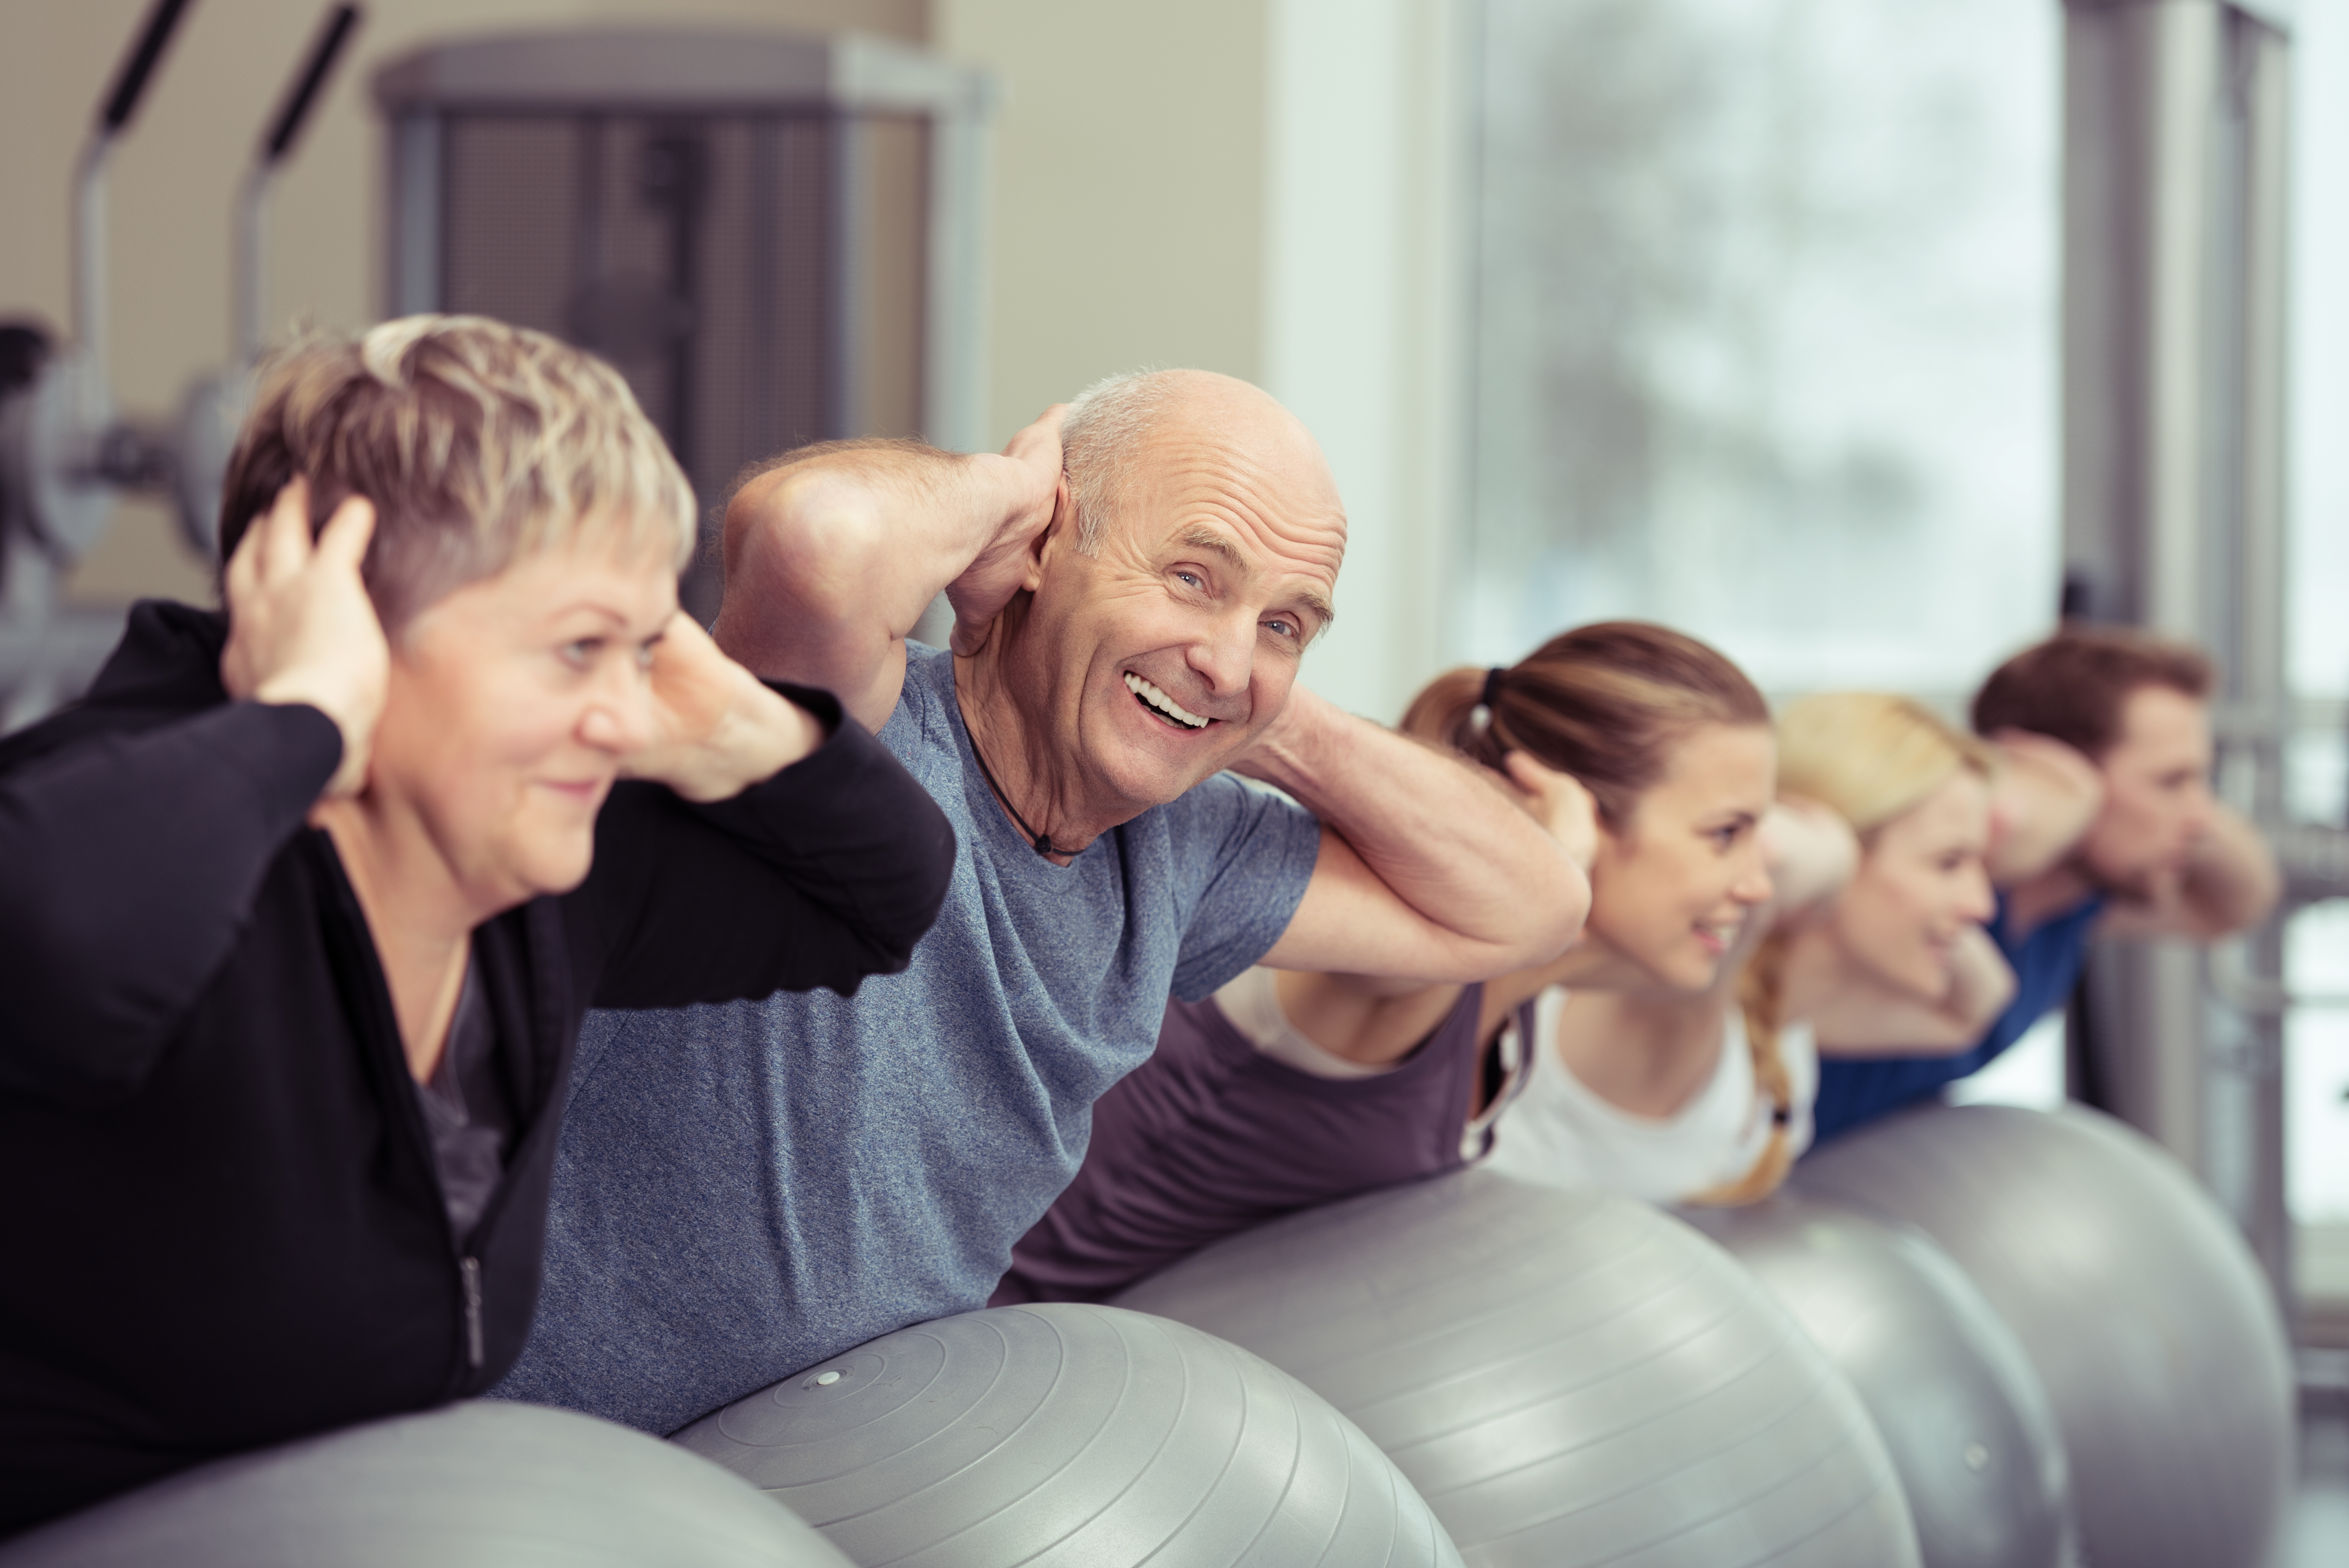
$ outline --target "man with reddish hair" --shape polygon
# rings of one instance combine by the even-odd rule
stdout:
[[[2201,651],[2126,628],[2073,625],[2002,663],[1974,697],[1972,726],[2004,753],[1991,870],[2000,897],[1991,933],[2016,974],[2016,996],[1973,1049],[1950,1057],[1832,1057],[1824,1062],[1816,1120],[1822,1140],[1940,1089],[1987,1065],[2073,991],[2092,935],[2215,940],[2264,921],[2282,892],[2274,860],[2251,823],[2212,796],[2209,781],[2213,755],[2209,707],[2214,671]]]

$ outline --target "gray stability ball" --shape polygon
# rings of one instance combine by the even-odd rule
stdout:
[[[1888,1119],[1834,1140],[1802,1161],[1795,1179],[1802,1191],[1872,1209],[1919,1226],[1959,1263],[2013,1331],[2038,1371],[2061,1426],[2084,1552],[2089,1563],[2142,1568],[2198,1568],[2263,1563],[2287,1502],[2294,1456],[2294,1378],[2282,1323],[2263,1275],[2228,1218],[2170,1156],[2115,1119],[2077,1108],[2054,1114],[1998,1106],[1933,1107]]]
[[[485,1400],[378,1422],[207,1464],[57,1522],[0,1547],[4,1568],[843,1568],[846,1561],[815,1532],[734,1476],[656,1439],[582,1414]]]
[[[1121,1301],[1229,1337],[1290,1372],[1354,1419],[1416,1485],[1471,1563],[1481,1567],[1894,1568],[1920,1563],[1913,1527],[1892,1463],[1857,1396],[1801,1329],[1727,1253],[1680,1222],[1628,1198],[1544,1189],[1472,1170],[1288,1217],[1206,1249],[1132,1288]]]
[[[2018,1339],[1964,1273],[1920,1232],[1833,1202],[1783,1194],[1752,1208],[1691,1211],[1689,1221],[1727,1247],[1803,1326],[1859,1393],[1890,1453],[1916,1522],[1925,1568],[2064,1568],[2077,1562],[2061,1433],[2045,1389]]]
[[[1433,1568],[1461,1560],[1413,1488],[1357,1429],[1304,1387],[1253,1356],[1183,1325],[1103,1306],[1050,1303],[972,1312],[891,1333],[704,1418],[673,1440],[745,1478],[817,1526],[857,1565],[954,1568]]]

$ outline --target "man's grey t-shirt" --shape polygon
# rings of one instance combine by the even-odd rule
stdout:
[[[1064,869],[1041,859],[1005,817],[975,765],[947,653],[911,645],[904,696],[879,737],[937,800],[954,825],[960,850],[946,906],[903,974],[868,979],[850,999],[822,992],[675,1011],[592,1014],[584,1028],[554,1179],[542,1293],[529,1345],[497,1396],[568,1407],[660,1433],[862,1342],[912,1323],[984,1306],[1019,1241],[1073,1177],[1086,1150],[1093,1101],[1151,1053],[1169,996],[1203,998],[1252,965],[1278,940],[1300,902],[1318,851],[1319,823],[1290,802],[1220,775],[1104,835]]]

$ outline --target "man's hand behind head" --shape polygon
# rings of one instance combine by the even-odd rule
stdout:
[[[1061,466],[1061,428],[1068,405],[1057,403],[1011,438],[1001,456],[974,460],[999,468],[1001,482],[1016,500],[993,537],[962,573],[945,588],[957,616],[951,643],[954,653],[968,656],[984,645],[999,614],[1028,583],[1039,541],[1056,522],[1073,529],[1075,522],[1072,504]]]

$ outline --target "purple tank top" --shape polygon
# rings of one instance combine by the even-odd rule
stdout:
[[[1011,1266],[989,1301],[992,1306],[1039,1301],[1101,1301],[1210,1243],[1292,1212],[1463,1166],[1463,1137],[1485,1054],[1475,1036],[1484,987],[1471,985],[1454,1007],[1409,1057],[1385,1074],[1343,1080],[1314,1077],[1263,1054],[1211,1000],[1170,1003],[1154,1055],[1095,1103],[1090,1145],[1077,1177],[1014,1249]],[[1521,1037],[1532,1041],[1531,1006],[1519,1017]]]

